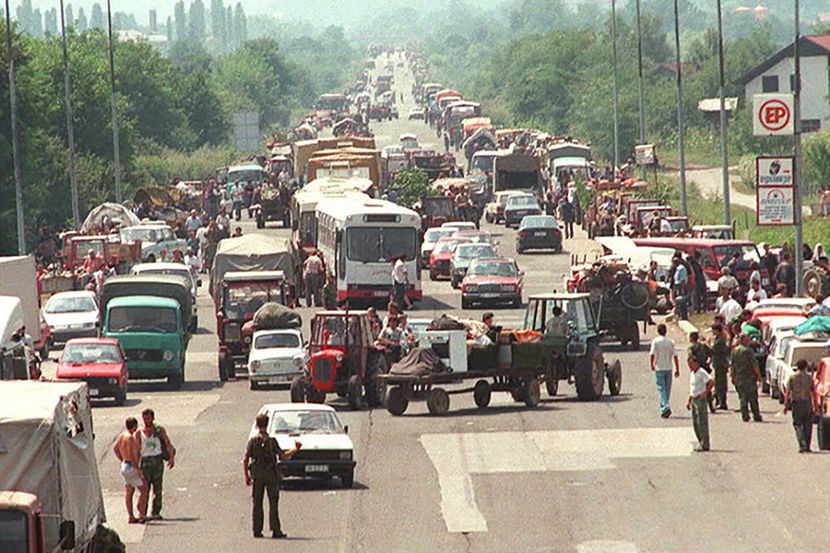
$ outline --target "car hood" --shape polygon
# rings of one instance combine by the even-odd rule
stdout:
[[[303,450],[353,450],[353,445],[351,439],[346,433],[341,434],[305,434],[295,435],[279,434],[275,435],[279,445],[284,451],[294,447],[294,441],[301,441]]]
[[[52,328],[60,328],[72,325],[86,324],[98,322],[98,311],[88,311],[86,312],[56,313],[50,313],[44,312],[43,316],[47,324]]]
[[[56,378],[76,379],[80,379],[92,377],[117,377],[121,374],[122,366],[120,363],[100,363],[78,364],[70,364],[60,363],[56,371]]]
[[[510,284],[516,284],[519,282],[517,278],[493,275],[468,275],[464,280],[464,284],[480,284],[487,283]]]
[[[449,253],[434,253],[432,254],[432,258],[437,261],[438,260],[451,260],[452,258],[452,253],[447,252]]]
[[[268,348],[266,349],[254,349],[250,351],[249,358],[250,361],[257,360],[257,361],[276,360],[290,360],[297,356],[305,356],[305,351],[301,348]]]

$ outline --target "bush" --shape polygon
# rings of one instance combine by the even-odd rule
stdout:
[[[437,191],[429,185],[427,174],[419,169],[412,171],[402,171],[396,174],[395,178],[389,189],[394,191],[397,195],[396,202],[410,209],[417,202],[425,197],[437,195]]]
[[[813,192],[821,188],[830,184],[830,131],[821,131],[807,135],[803,141],[802,158],[803,171],[802,180],[807,192]]]

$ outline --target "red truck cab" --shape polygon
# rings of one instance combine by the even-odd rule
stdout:
[[[3,530],[0,534],[0,551],[19,553],[43,553],[47,551],[46,546],[43,519],[44,515],[41,503],[35,494],[17,491],[0,491],[0,526]],[[59,535],[59,544],[55,551],[75,549],[75,532],[74,523],[70,521],[65,521],[60,524]]]

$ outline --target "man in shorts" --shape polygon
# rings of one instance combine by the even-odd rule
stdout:
[[[144,498],[147,490],[140,467],[140,448],[136,433],[138,429],[138,421],[133,417],[128,417],[125,423],[125,429],[117,438],[113,448],[114,455],[121,463],[120,471],[125,484],[125,502],[130,524],[133,524],[145,519],[146,502]],[[133,498],[135,489],[139,489],[139,518],[135,518]]]

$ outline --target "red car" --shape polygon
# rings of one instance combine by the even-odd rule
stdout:
[[[457,245],[461,243],[470,243],[473,241],[467,238],[445,237],[439,239],[436,243],[430,257],[430,280],[436,280],[440,277],[450,279],[450,263]]]
[[[519,307],[522,303],[524,273],[519,270],[514,260],[507,258],[494,258],[476,259],[471,263],[461,284],[462,297],[461,302],[462,309],[467,309],[476,304],[508,304],[513,307]]]
[[[89,388],[90,398],[113,397],[117,405],[122,406],[126,402],[128,374],[125,360],[117,339],[107,338],[79,338],[69,340],[66,344],[57,367],[56,378],[60,380],[80,380],[86,382]]]

